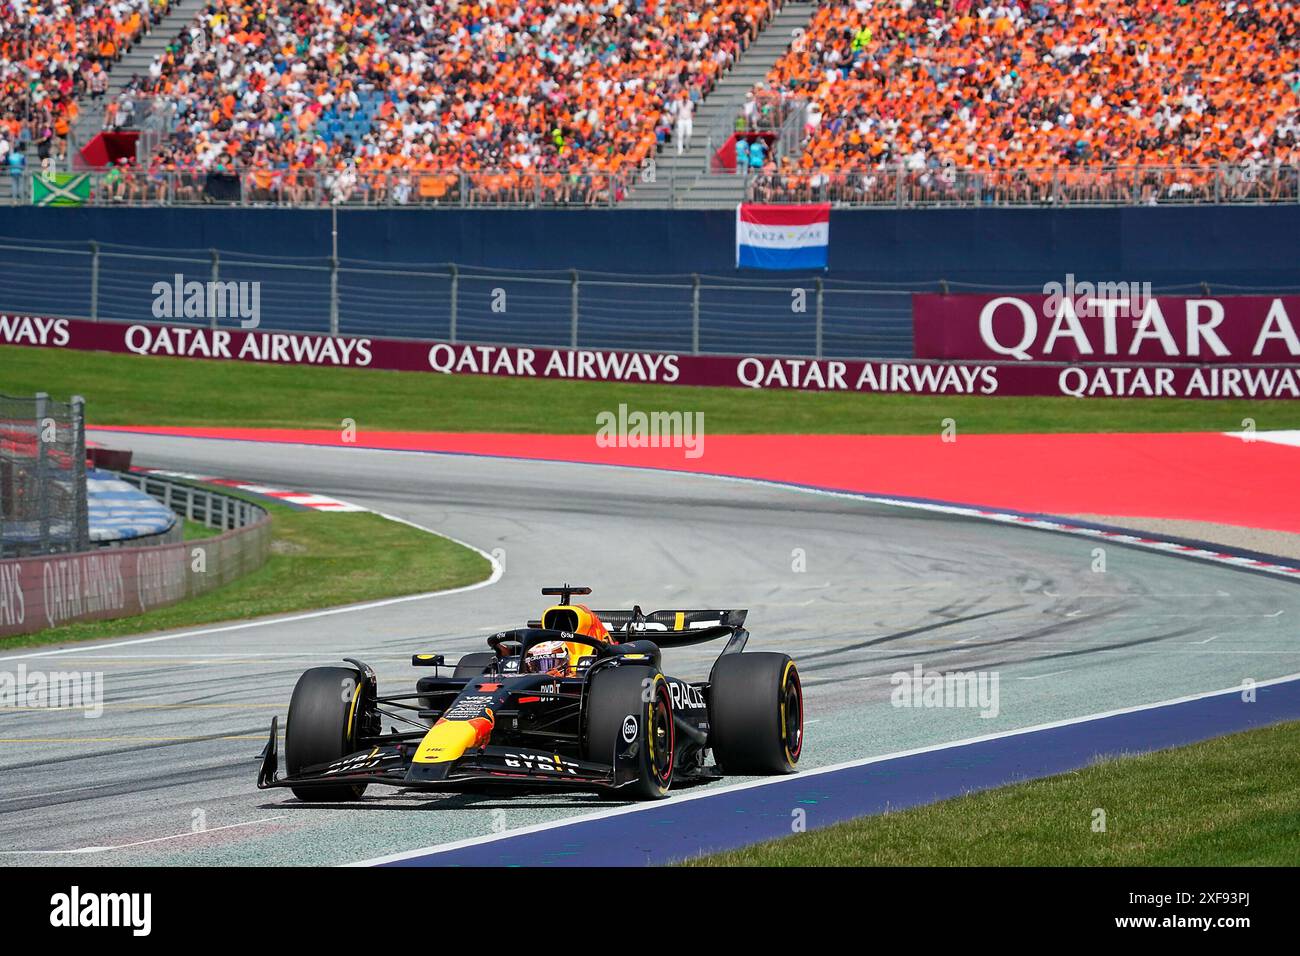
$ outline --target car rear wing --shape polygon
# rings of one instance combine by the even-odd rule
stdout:
[[[747,614],[747,609],[665,609],[644,613],[638,605],[630,610],[594,610],[593,612],[613,635],[620,639],[645,638],[662,647],[687,646],[733,635],[742,630]],[[541,627],[540,621],[529,621],[529,628]]]
[[[719,627],[742,627],[748,614],[746,609],[717,610],[713,609],[678,610],[674,609],[658,610],[644,614],[638,606],[630,610],[598,610],[594,612],[611,632],[638,631],[659,633],[688,631]]]

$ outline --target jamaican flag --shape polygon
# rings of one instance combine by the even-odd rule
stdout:
[[[42,173],[33,177],[32,186],[32,204],[38,206],[83,206],[90,200],[90,175],[85,173]]]

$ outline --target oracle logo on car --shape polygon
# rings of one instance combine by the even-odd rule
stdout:
[[[674,707],[682,709],[696,709],[705,707],[705,702],[702,690],[698,687],[687,684],[670,682],[669,687]]]

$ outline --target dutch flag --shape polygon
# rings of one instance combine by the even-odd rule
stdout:
[[[830,204],[776,205],[742,203],[737,208],[736,231],[736,268],[783,270],[827,268],[828,257]]]

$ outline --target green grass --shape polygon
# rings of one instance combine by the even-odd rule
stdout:
[[[214,537],[221,533],[220,529],[210,527],[200,522],[182,517],[183,539],[188,541]]]
[[[331,513],[296,509],[260,500],[273,516],[272,553],[262,568],[230,584],[199,597],[141,615],[107,621],[79,623],[0,640],[0,650],[86,640],[313,609],[466,585],[485,579],[490,573],[490,564],[482,555],[449,540],[370,513]]]
[[[271,365],[67,351],[7,346],[0,348],[4,393],[17,394],[45,391],[59,398],[81,393],[87,400],[88,420],[101,425],[184,425],[340,428],[344,419],[354,419],[359,430],[436,430],[583,434],[595,432],[595,415],[625,402],[632,409],[702,411],[712,433],[933,434],[944,418],[954,418],[963,433],[1210,431],[1238,429],[1247,416],[1261,429],[1300,428],[1300,401],[1022,398],[807,393],[653,385],[555,381]]]
[[[1300,865],[1300,723],[1288,723],[1143,756],[1109,760],[1080,771],[952,799],[924,807],[865,818],[687,863],[702,866],[936,866],[951,865],[1052,866],[1149,866]],[[1096,808],[1105,810],[1105,832],[1094,832],[1092,825]]]

